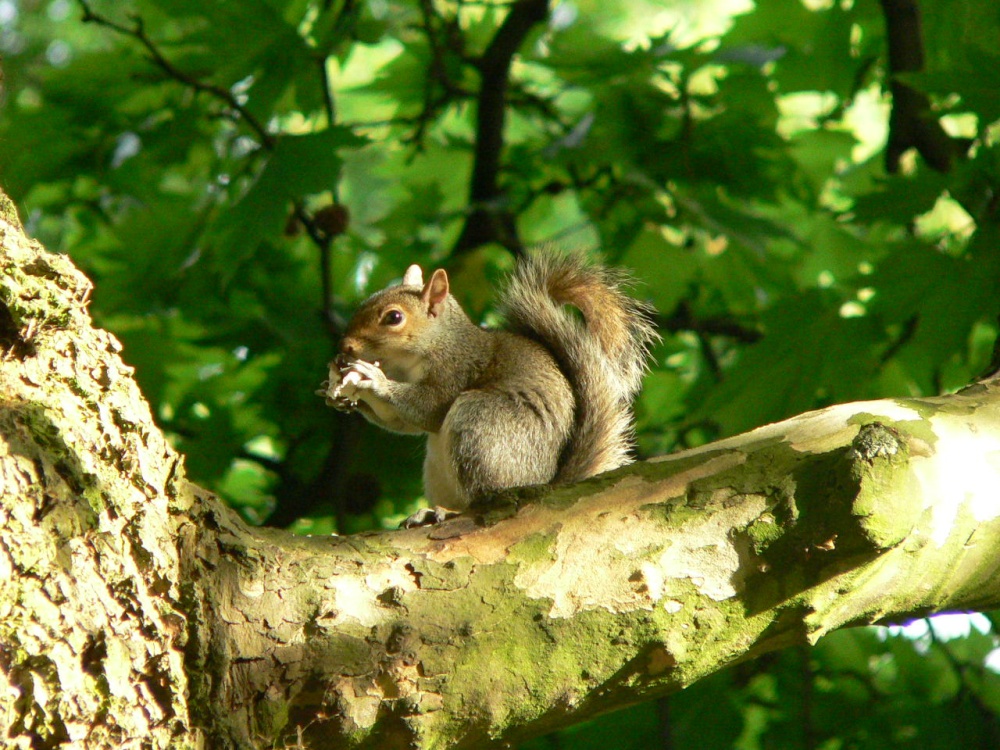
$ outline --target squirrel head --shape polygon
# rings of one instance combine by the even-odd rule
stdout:
[[[428,365],[427,355],[443,320],[458,304],[450,305],[448,274],[442,269],[435,270],[428,281],[424,284],[422,270],[416,265],[410,265],[401,284],[376,292],[364,302],[351,319],[341,345],[337,363],[342,365],[354,360],[377,362],[389,378],[403,382],[415,382],[422,379]]]

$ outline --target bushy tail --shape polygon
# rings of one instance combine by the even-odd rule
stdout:
[[[532,255],[518,263],[501,298],[501,306],[511,330],[539,341],[553,353],[577,395],[576,427],[564,452],[557,481],[574,481],[629,463],[633,434],[632,401],[640,389],[642,376],[646,372],[650,345],[659,338],[648,317],[652,309],[621,291],[626,279],[622,273],[588,263],[580,255],[549,252]],[[580,314],[564,307],[572,304]]]

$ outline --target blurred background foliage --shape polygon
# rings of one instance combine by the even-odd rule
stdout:
[[[376,431],[357,417],[336,414],[315,395],[352,307],[414,263],[450,268],[455,289],[474,316],[489,321],[493,289],[515,256],[540,243],[579,248],[630,270],[658,311],[663,340],[638,407],[640,454],[653,455],[695,445],[829,403],[879,397],[929,395],[963,386],[989,366],[997,338],[1000,303],[1000,5],[971,0],[640,0],[628,3],[542,0],[0,0],[3,106],[0,118],[0,182],[18,203],[29,231],[52,250],[68,253],[95,282],[92,310],[97,322],[117,334],[160,423],[187,457],[188,473],[253,520],[317,534],[393,526],[419,503],[421,442]],[[919,621],[905,630],[867,629],[836,633],[814,649],[785,651],[722,673],[679,694],[525,745],[531,748],[913,748],[1000,747],[1000,690],[991,617]]]

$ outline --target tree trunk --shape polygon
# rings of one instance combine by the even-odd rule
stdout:
[[[28,241],[7,211],[0,260],[0,723],[7,743],[28,748],[73,742],[92,747],[268,747],[286,743],[316,748],[480,748],[537,735],[601,712],[674,691],[732,663],[789,645],[814,641],[832,629],[938,611],[1000,607],[1000,383],[995,379],[943,398],[880,401],[832,407],[687,452],[628,467],[576,486],[512,494],[487,515],[462,517],[433,528],[329,538],[307,538],[247,527],[217,499],[185,481],[182,461],[157,429],[111,334],[92,328],[85,306],[90,284],[68,261]]]

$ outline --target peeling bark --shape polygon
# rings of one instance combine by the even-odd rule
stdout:
[[[218,501],[184,480],[183,463],[158,432],[111,335],[92,328],[85,307],[90,284],[66,261],[25,240],[18,227],[3,223],[0,283],[0,720],[6,744],[27,747],[70,741],[93,747],[263,747],[288,743],[317,748],[480,748],[533,736],[620,706],[674,691],[734,662],[793,644],[810,643],[836,628],[946,610],[1000,607],[1000,381],[993,380],[943,398],[869,402],[828,408],[691,451],[640,464],[570,487],[516,492],[486,515],[462,517],[433,528],[329,538],[297,538],[280,531],[249,528]]]

